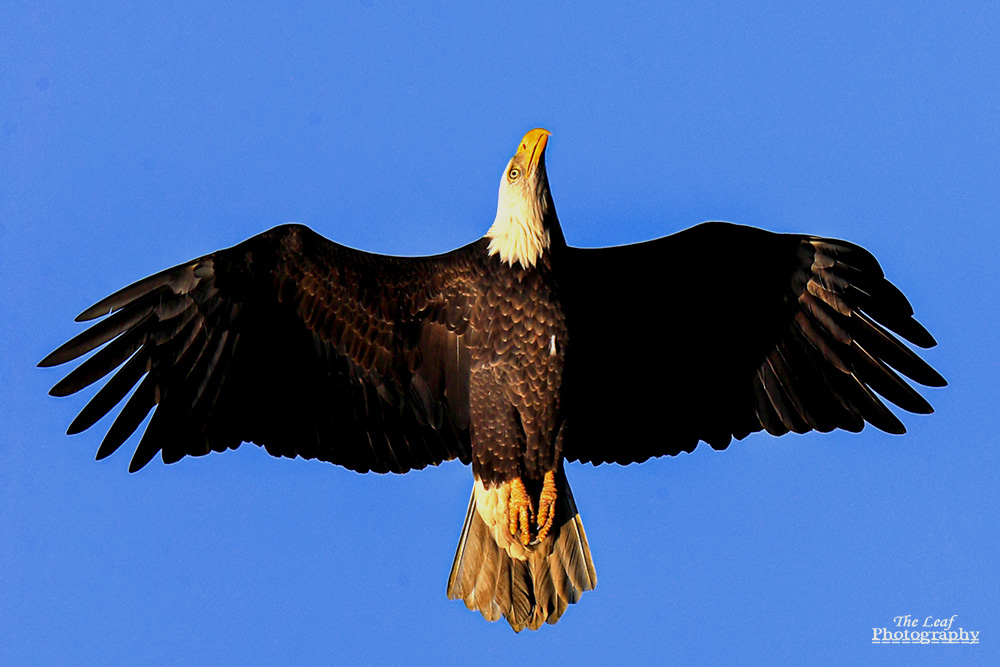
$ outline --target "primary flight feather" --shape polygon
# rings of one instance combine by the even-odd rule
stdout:
[[[564,461],[629,463],[691,450],[702,440],[719,449],[753,432],[860,431],[866,422],[894,434],[905,429],[881,398],[917,414],[933,410],[901,375],[926,386],[944,386],[945,380],[896,336],[924,349],[936,344],[869,252],[847,241],[772,232],[725,223],[707,223],[655,241],[607,249],[580,249],[565,245],[544,169],[549,131],[528,131],[501,177],[496,218],[483,239],[443,255],[415,258],[378,256],[334,244],[301,225],[285,225],[137,282],[85,310],[77,320],[103,319],[47,356],[40,366],[60,365],[100,348],[53,387],[51,394],[65,397],[115,372],[72,422],[69,434],[89,428],[133,391],[97,451],[98,460],[116,451],[155,408],[128,467],[135,472],[159,454],[166,463],[254,442],[276,456],[318,458],[361,472],[402,472],[456,458],[471,466],[475,485],[446,591],[492,621],[504,617],[516,631],[554,622],[597,581],[584,529],[565,475]]]

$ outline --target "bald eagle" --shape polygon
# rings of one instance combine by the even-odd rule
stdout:
[[[91,427],[134,388],[96,453],[101,460],[120,447],[156,407],[128,466],[134,473],[159,453],[165,463],[255,442],[273,456],[315,458],[361,472],[402,473],[456,458],[473,467],[473,491],[446,592],[492,621],[504,617],[515,631],[554,622],[597,581],[588,543],[566,476],[565,461],[626,464],[693,450],[700,440],[719,450],[753,432],[860,431],[866,422],[893,434],[905,429],[879,396],[910,412],[931,413],[933,408],[896,371],[925,386],[944,386],[945,380],[889,331],[924,349],[936,344],[899,290],[887,281],[871,253],[845,241],[711,222],[654,241],[605,249],[574,249],[564,240],[547,180],[544,156],[550,132],[536,128],[525,135],[501,176],[496,218],[483,239],[442,255],[412,258],[378,256],[338,245],[295,223],[279,226],[232,247],[187,262],[130,285],[82,312],[77,321],[105,318],[48,355],[39,365],[57,366],[100,348],[51,389],[54,396],[70,395],[117,370],[68,427],[70,435]]]

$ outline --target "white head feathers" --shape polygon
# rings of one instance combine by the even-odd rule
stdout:
[[[490,239],[489,255],[499,254],[501,260],[511,265],[517,262],[526,268],[534,266],[539,258],[551,245],[549,225],[555,220],[555,210],[549,190],[544,161],[544,153],[549,132],[543,129],[534,129],[527,133],[520,143],[518,151],[510,160],[501,179],[496,217],[486,236]]]

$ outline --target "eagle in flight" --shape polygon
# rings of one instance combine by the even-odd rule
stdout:
[[[936,343],[869,252],[845,241],[710,222],[664,238],[622,247],[583,249],[565,244],[544,168],[549,131],[534,128],[524,136],[501,176],[496,218],[483,239],[442,255],[404,258],[370,254],[333,243],[300,224],[288,224],[141,280],[86,309],[76,320],[103,319],[47,356],[40,366],[60,365],[100,348],[51,389],[53,396],[68,396],[116,371],[69,425],[69,434],[82,432],[115,407],[134,388],[97,451],[97,460],[112,455],[156,408],[132,456],[129,471],[137,471],[159,453],[165,463],[254,443],[275,456],[320,459],[360,472],[402,473],[456,458],[472,466],[473,490],[446,591],[491,621],[504,617],[516,631],[554,622],[597,582],[591,553],[565,471],[565,461],[626,464],[693,450],[700,440],[719,450],[753,432],[860,431],[866,422],[890,433],[904,433],[904,427],[879,396],[914,414],[933,410],[899,373],[924,386],[944,386],[946,381],[895,336],[927,349]]]

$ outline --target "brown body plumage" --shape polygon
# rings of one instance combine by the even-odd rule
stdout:
[[[515,630],[553,622],[597,582],[586,537],[563,467],[565,461],[630,463],[691,450],[702,440],[719,449],[754,431],[860,430],[866,422],[896,434],[905,429],[875,392],[909,412],[930,413],[930,405],[892,369],[923,385],[942,386],[945,380],[887,330],[925,348],[935,343],[868,251],[846,242],[711,222],[649,243],[597,250],[571,248],[563,240],[545,173],[546,130],[528,132],[501,178],[497,217],[484,239],[443,255],[420,258],[383,257],[339,246],[298,225],[287,225],[147,278],[97,303],[77,319],[106,318],[47,356],[42,366],[59,365],[106,345],[54,386],[53,395],[69,395],[119,369],[72,422],[69,433],[83,431],[112,409],[137,385],[99,448],[98,459],[112,454],[156,407],[129,465],[134,472],[159,453],[166,463],[254,442],[276,456],[319,458],[362,472],[403,472],[457,458],[473,467],[474,489],[447,590],[492,621],[504,616]]]

